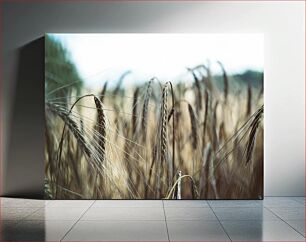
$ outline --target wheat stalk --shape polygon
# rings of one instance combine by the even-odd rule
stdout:
[[[197,89],[196,94],[197,97],[196,102],[196,108],[198,113],[202,108],[202,96],[200,82],[193,69],[187,68],[191,73],[195,81],[196,91]]]
[[[134,136],[137,130],[137,121],[138,113],[137,115],[138,105],[138,100],[139,92],[139,88],[137,87],[134,92],[133,98],[132,115],[132,136]]]
[[[94,97],[94,101],[96,106],[98,116],[97,121],[96,127],[99,134],[98,147],[98,153],[100,153],[100,160],[102,165],[105,159],[105,152],[106,134],[106,120],[104,112],[102,108],[102,102],[96,97]]]
[[[256,136],[258,128],[260,123],[264,108],[263,109],[263,105],[258,111],[251,124],[251,127],[248,139],[246,146],[245,152],[246,156],[246,164],[250,162],[252,159],[253,152],[255,144]]]
[[[252,110],[252,87],[250,81],[248,82],[247,95],[247,104],[246,113],[246,117],[247,117],[251,114]]]
[[[103,104],[104,102],[104,100],[106,93],[108,82],[106,81],[101,92],[100,96],[100,100]]]
[[[148,83],[147,88],[144,101],[142,112],[142,122],[141,124],[142,128],[142,132],[143,142],[146,143],[147,133],[148,114],[148,107],[152,91],[152,87],[151,86],[152,82],[152,78]]]
[[[192,143],[192,147],[195,151],[197,148],[198,141],[197,136],[197,132],[198,134],[197,128],[196,119],[194,111],[191,105],[188,102],[188,108],[190,120],[191,125],[191,129],[192,133],[191,131]]]
[[[225,69],[223,65],[219,60],[218,63],[220,66],[222,70],[223,76],[223,86],[224,88],[223,92],[224,96],[224,101],[225,105],[227,103],[228,93],[228,77]]]
[[[46,105],[49,110],[60,117],[68,127],[69,129],[72,133],[77,141],[79,146],[81,147],[85,154],[89,157],[91,156],[91,152],[89,147],[88,147],[84,137],[82,133],[79,129],[76,123],[69,117],[68,113],[62,110],[59,106],[50,103],[46,103],[48,104]],[[62,142],[59,143],[62,145]]]

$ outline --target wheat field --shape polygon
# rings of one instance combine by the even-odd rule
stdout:
[[[208,65],[201,65],[188,69],[187,73],[192,76],[192,82],[181,80],[175,83],[153,77],[146,82],[136,85],[122,86],[122,81],[129,73],[123,73],[115,87],[106,81],[101,82],[101,90],[89,90],[83,87],[78,91],[73,89],[58,96],[53,96],[46,92],[45,109],[45,190],[46,198],[55,199],[261,199],[263,194],[263,87],[252,86],[252,80],[237,84],[233,76],[228,76],[221,62],[217,63],[222,71],[222,79],[217,82]],[[51,93],[62,92],[68,86],[60,86]]]

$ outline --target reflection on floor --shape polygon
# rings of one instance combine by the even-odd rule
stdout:
[[[240,240],[265,241],[305,241],[305,197],[267,197],[262,201],[189,201],[185,200],[177,201],[146,201],[140,200],[136,201],[126,200],[107,201],[81,200],[76,201],[66,200],[48,201],[23,199],[1,198],[0,223],[1,241],[5,240],[66,241],[232,241]]]

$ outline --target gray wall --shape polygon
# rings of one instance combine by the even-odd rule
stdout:
[[[182,2],[171,3],[157,2],[100,2],[83,3],[79,2],[54,3],[3,3],[4,32],[3,37],[3,81],[4,113],[3,117],[4,123],[4,155],[3,160],[4,195],[16,196],[20,195],[38,196],[42,194],[44,169],[43,148],[44,137],[43,94],[43,44],[40,38],[47,32],[162,32],[247,33],[264,33],[265,37],[265,195],[274,196],[295,196],[304,195],[304,176],[305,172],[304,157],[304,79],[305,55],[304,42],[304,2],[209,2],[205,1],[188,3]]]

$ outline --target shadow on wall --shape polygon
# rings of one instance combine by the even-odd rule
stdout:
[[[18,223],[18,226],[10,221],[4,220],[1,222],[1,226],[3,230],[0,235],[0,241],[48,241],[47,233],[47,229],[45,221],[45,209],[43,208],[38,211],[42,211],[38,213],[39,220],[27,220],[20,223]]]
[[[43,198],[44,170],[44,78],[44,36],[22,47],[18,51],[18,65],[16,79],[14,103],[12,112],[10,129],[8,133],[8,150],[6,166],[4,166],[4,196],[13,197],[38,198]]]

